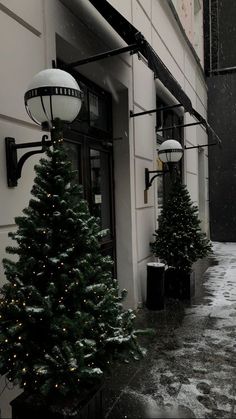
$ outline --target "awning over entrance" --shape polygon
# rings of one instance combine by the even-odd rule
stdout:
[[[220,143],[220,139],[207,122],[193,107],[191,101],[177,81],[152,47],[142,34],[124,17],[106,0],[89,0],[91,4],[95,7],[106,20],[128,45],[137,44],[139,52],[144,56],[148,63],[149,68],[154,72],[155,77],[159,79],[164,85],[179,102],[184,107],[185,111],[190,113],[194,117],[204,126],[210,138]]]
[[[155,76],[162,82],[183,106],[186,110],[190,112],[192,108],[192,103],[179,84],[148,42],[138,30],[126,19],[106,0],[89,0],[93,5],[124,40],[128,44],[132,44],[137,43],[139,48],[139,52],[147,59],[149,68],[153,71]]]

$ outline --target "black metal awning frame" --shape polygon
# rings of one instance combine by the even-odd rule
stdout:
[[[149,67],[154,73],[154,77],[159,79],[173,95],[179,103],[172,105],[146,111],[136,113],[130,112],[130,117],[132,118],[153,113],[162,110],[166,110],[181,107],[199,122],[197,122],[167,127],[157,130],[157,132],[163,132],[174,128],[187,127],[197,125],[201,125],[205,128],[208,135],[211,139],[214,139],[214,143],[210,143],[209,145],[213,145],[217,144],[221,145],[221,140],[210,125],[208,123],[193,107],[191,101],[177,81],[149,43],[139,31],[127,20],[106,0],[89,0],[91,4],[95,7],[104,18],[123,39],[128,45],[124,47],[118,48],[94,55],[71,63],[65,64],[63,68],[66,70],[71,70],[76,67],[93,62],[125,53],[130,52],[130,54],[141,53],[146,60]],[[207,145],[198,145],[200,146],[186,147],[184,149],[199,148]]]

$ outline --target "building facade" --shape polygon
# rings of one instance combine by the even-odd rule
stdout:
[[[235,216],[236,212],[235,151],[235,138],[236,122],[235,118],[236,104],[236,53],[235,49],[236,35],[236,28],[235,24],[236,14],[236,3],[232,0],[209,0],[204,3],[205,15],[205,67],[207,78],[209,103],[208,108],[209,121],[214,129],[222,139],[222,147],[209,147],[210,193],[210,207],[211,221],[210,226],[212,239],[216,241],[223,241],[236,242],[236,227]]]
[[[183,146],[192,147],[207,144],[207,131],[200,125],[177,128],[173,126],[195,122],[194,118],[181,107],[133,117],[130,112],[137,113],[180,103],[164,83],[155,77],[141,53],[126,53],[75,67],[71,71],[83,90],[85,95],[82,111],[64,135],[65,145],[74,167],[78,170],[78,182],[83,184],[85,196],[88,200],[91,212],[101,218],[101,226],[110,230],[102,245],[103,253],[113,255],[115,263],[115,272],[121,288],[129,290],[125,306],[136,308],[145,302],[146,282],[146,265],[152,258],[149,244],[158,225],[158,216],[162,203],[163,185],[157,179],[145,193],[145,168],[156,170],[161,165],[157,160],[157,146],[165,138],[177,138]],[[43,132],[29,119],[24,107],[23,96],[33,76],[42,69],[51,68],[54,62],[59,67],[96,54],[128,45],[90,0],[1,0],[0,4],[2,64],[0,70],[1,107],[0,176],[1,205],[0,218],[0,252],[1,260],[5,255],[5,248],[10,242],[8,232],[15,229],[14,218],[27,206],[34,177],[34,166],[41,155],[35,155],[26,161],[16,188],[7,187],[4,137],[14,137],[17,143],[29,141],[40,141]],[[109,0],[110,5],[117,11],[143,35],[202,117],[207,118],[207,88],[203,71],[203,19],[202,0],[165,0]],[[192,199],[198,206],[203,230],[209,235],[208,186],[208,147],[185,150],[182,162],[182,180],[188,187]],[[5,392],[1,402],[2,417],[11,417],[8,403],[13,396],[13,392]],[[0,276],[2,284],[5,279],[1,263]],[[160,129],[172,126],[165,136]]]

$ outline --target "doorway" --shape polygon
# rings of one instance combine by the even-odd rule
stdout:
[[[73,71],[71,74],[75,77],[83,92],[84,96],[83,104],[80,112],[78,116],[65,132],[64,141],[68,157],[72,163],[72,168],[77,171],[76,180],[83,188],[84,198],[87,200],[91,214],[97,218],[100,225],[101,229],[106,231],[101,241],[101,250],[104,255],[110,255],[115,263],[116,259],[115,242],[114,190],[113,168],[112,115],[112,102],[111,95],[80,74]]]

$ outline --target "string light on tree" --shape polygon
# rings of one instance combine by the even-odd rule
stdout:
[[[18,247],[10,248],[10,253],[18,255],[18,262],[4,259],[4,266],[8,282],[3,287],[2,292],[4,297],[0,311],[0,315],[5,314],[1,324],[4,339],[8,339],[6,350],[2,351],[0,357],[1,364],[5,365],[7,361],[11,377],[25,387],[34,388],[36,393],[50,400],[57,390],[61,400],[76,397],[93,383],[98,384],[110,360],[119,356],[124,360],[124,352],[126,357],[142,356],[142,351],[135,338],[136,334],[133,328],[134,316],[132,310],[127,311],[122,309],[121,302],[123,298],[119,292],[117,281],[112,278],[112,260],[102,255],[100,247],[101,231],[96,219],[90,215],[87,203],[83,198],[82,190],[76,185],[74,172],[66,156],[59,127],[51,134],[55,137],[53,146],[46,151],[46,155],[35,168],[36,176],[32,190],[32,197],[27,208],[23,211],[23,215],[16,219],[17,231],[9,235],[16,241]],[[6,301],[15,301],[10,305]],[[16,341],[20,349],[15,347]]]

